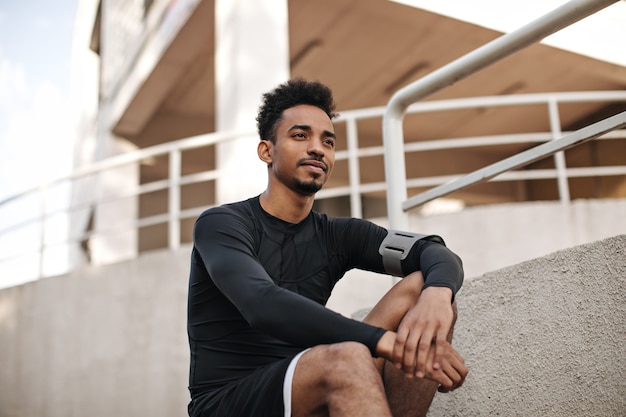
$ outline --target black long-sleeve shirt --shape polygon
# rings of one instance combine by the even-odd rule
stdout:
[[[378,250],[388,231],[368,221],[351,218],[331,218],[313,211],[299,224],[291,224],[274,217],[264,211],[256,198],[207,210],[197,220],[194,229],[194,246],[192,251],[188,303],[188,332],[191,357],[189,386],[192,396],[219,387],[248,374],[259,367],[294,354],[305,348],[321,344],[355,341],[365,344],[373,354],[384,330],[340,315],[324,307],[335,284],[348,270],[355,268],[384,273],[382,258]],[[460,259],[442,244],[423,239],[415,244],[402,264],[405,275],[421,269],[425,277],[425,286],[446,286],[456,293],[462,284],[463,274]],[[281,277],[281,248],[286,234],[294,234],[297,262],[297,272],[295,277]]]

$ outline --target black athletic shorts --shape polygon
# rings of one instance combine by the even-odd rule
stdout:
[[[285,401],[289,402],[288,407],[290,407],[291,395],[290,391],[292,374],[288,376],[289,396],[287,400],[283,394],[285,379],[289,365],[293,362],[295,367],[296,362],[293,358],[299,358],[302,353],[288,357],[256,370],[246,377],[226,385],[221,388],[206,393],[196,398],[189,406],[189,415],[193,417],[285,417]]]

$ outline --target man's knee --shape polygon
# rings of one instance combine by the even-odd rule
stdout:
[[[368,348],[363,344],[356,342],[345,342],[324,346],[322,354],[323,358],[321,366],[324,370],[325,377],[335,382],[339,382],[343,380],[351,381],[355,380],[355,376],[359,374],[364,375],[375,371],[371,354]]]
[[[375,366],[369,350],[365,345],[355,342],[344,342],[340,343],[313,347],[303,355],[297,365],[292,387],[292,416],[326,416],[337,413],[338,409],[344,413],[358,413],[353,415],[365,415],[363,407],[380,406],[388,408],[385,402],[383,385],[381,376]],[[369,400],[375,401],[367,406]],[[387,415],[382,412],[376,415]]]
[[[421,294],[422,289],[424,285],[424,277],[421,271],[418,270],[406,276],[396,284],[397,289],[402,289],[402,293],[408,295],[416,300]]]
[[[345,365],[350,366],[363,362],[367,362],[371,361],[371,354],[368,348],[363,344],[356,342],[344,342],[325,346],[327,347],[328,353],[328,365],[340,367]]]

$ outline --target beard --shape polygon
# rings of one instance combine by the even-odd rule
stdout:
[[[297,180],[295,182],[295,188],[301,193],[307,195],[315,194],[316,193],[321,189],[323,185],[322,183],[318,183],[314,181],[306,182],[305,182]]]

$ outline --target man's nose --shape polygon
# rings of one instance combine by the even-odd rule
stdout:
[[[324,156],[324,150],[322,144],[322,138],[312,138],[309,142],[308,152],[309,154],[313,154],[317,156]]]

